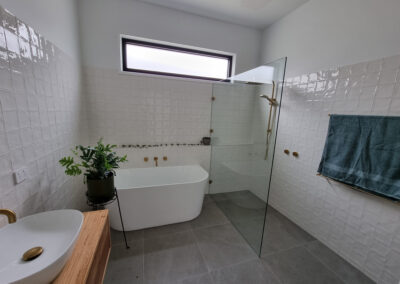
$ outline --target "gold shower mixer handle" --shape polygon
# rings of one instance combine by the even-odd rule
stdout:
[[[277,104],[277,102],[275,98],[271,98],[266,95],[262,95],[259,97],[267,99],[269,101],[270,105],[276,106]]]
[[[267,97],[267,99],[270,103],[270,104],[274,106],[278,104],[277,103],[276,99]]]

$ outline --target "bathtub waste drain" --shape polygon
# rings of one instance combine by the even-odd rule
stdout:
[[[38,247],[34,247],[28,250],[23,254],[22,259],[24,261],[31,261],[35,259],[40,256],[43,252],[43,248],[39,246]]]

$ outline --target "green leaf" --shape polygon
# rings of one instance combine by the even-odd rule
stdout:
[[[118,146],[109,144],[104,145],[102,137],[94,147],[78,145],[70,151],[81,160],[79,162],[75,162],[73,157],[68,156],[63,158],[59,161],[61,165],[65,167],[65,173],[72,176],[84,174],[85,178],[96,179],[105,179],[110,172],[114,172],[113,169],[119,168],[119,163],[126,162],[127,160],[127,155],[120,157],[112,150]]]

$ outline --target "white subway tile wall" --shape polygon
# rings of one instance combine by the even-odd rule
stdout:
[[[116,150],[119,155],[128,155],[128,161],[120,166],[123,168],[134,168],[154,167],[155,165],[154,157],[158,157],[158,166],[170,166],[189,165],[198,164],[204,168],[208,173],[210,168],[210,164],[211,146],[164,146],[160,147],[140,149],[130,148],[120,148]],[[164,157],[168,157],[166,161],[163,160]],[[147,157],[149,161],[143,161]]]
[[[81,178],[68,178],[57,161],[64,155],[69,154],[69,149],[76,144],[86,142],[85,135],[85,115],[82,109],[83,103],[80,87],[80,69],[79,64],[29,26],[4,9],[0,7],[0,163],[0,208],[8,208],[16,211],[19,218],[40,211],[62,208],[84,208],[84,186]],[[20,184],[14,184],[13,172],[23,167],[27,168],[28,178]],[[6,219],[0,216],[0,227],[6,224]]]
[[[283,97],[277,141],[277,152],[275,159],[270,197],[270,204],[294,221],[379,283],[399,283],[400,277],[400,206],[389,201],[352,190],[341,184],[329,181],[316,175],[325,140],[330,114],[389,115],[400,116],[400,82],[399,78],[400,55],[387,58],[304,75],[288,79]],[[299,159],[283,154],[284,148],[299,152]]]
[[[212,84],[208,82],[197,82],[184,80],[135,75],[121,73],[116,70],[91,67],[85,67],[84,74],[85,88],[90,127],[89,132],[90,142],[94,143],[101,138],[108,143],[116,144],[120,146],[131,144],[136,145],[173,144],[199,144],[202,138],[210,135]],[[163,146],[142,149],[134,148],[118,149],[118,153],[127,153],[129,162],[122,167],[145,167],[154,166],[153,157],[162,155],[168,157],[167,161],[159,161],[159,166],[167,166],[197,164],[208,170],[210,162],[210,147],[200,146]],[[145,163],[143,157],[149,157],[149,162]]]
[[[196,143],[200,143],[202,137],[209,136],[211,109],[212,86],[210,83],[151,77],[147,76],[138,76],[120,73],[116,70],[90,67],[86,67],[84,72],[90,124],[90,139],[92,143],[103,137],[107,142],[117,144]]]

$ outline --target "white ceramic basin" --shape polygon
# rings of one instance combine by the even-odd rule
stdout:
[[[38,283],[42,284],[51,282],[60,272],[66,263],[72,252],[75,243],[79,234],[83,221],[83,215],[80,211],[74,210],[58,210],[40,213],[22,218],[15,223],[7,225],[0,229],[0,283],[25,283],[34,284]],[[26,262],[22,260],[22,255],[29,249],[38,246],[43,247],[44,251],[40,256],[33,260]]]

